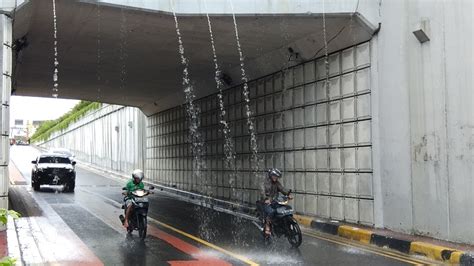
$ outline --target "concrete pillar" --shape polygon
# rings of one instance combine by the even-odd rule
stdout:
[[[6,15],[2,14],[0,17],[0,36],[2,47],[0,51],[0,67],[2,75],[0,82],[1,91],[0,96],[1,107],[0,122],[0,208],[8,208],[8,202],[9,172],[8,170],[9,156],[9,110],[11,91],[12,57],[12,20]]]

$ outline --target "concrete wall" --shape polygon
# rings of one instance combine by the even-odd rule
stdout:
[[[284,171],[283,184],[295,192],[295,208],[299,213],[370,225],[374,225],[373,214],[371,119],[370,58],[370,43],[364,43],[330,55],[329,60],[330,75],[329,86],[325,87],[326,66],[322,57],[250,82],[251,110],[255,116],[258,150],[262,159],[261,170],[276,166]],[[215,94],[195,101],[201,108],[201,123],[206,149],[205,160],[207,167],[202,180],[194,180],[192,172],[192,157],[187,137],[185,110],[180,106],[148,117],[147,138],[147,175],[156,182],[186,190],[194,190],[202,184],[206,184],[206,190],[218,198],[253,204],[259,196],[260,179],[256,179],[251,172],[252,167],[249,135],[244,113],[242,86],[238,86],[225,91],[224,95],[227,117],[235,141],[237,174],[234,190],[230,187],[230,171],[224,167],[223,139],[218,122],[217,98]]]
[[[474,101],[472,73],[473,57],[472,52],[473,40],[472,1],[384,1],[381,7],[382,31],[371,41],[374,48],[373,64],[374,104],[378,111],[374,112],[374,169],[376,189],[380,191],[375,212],[378,225],[401,231],[427,235],[448,240],[474,243],[474,229],[472,225],[474,214],[473,144],[474,122],[473,107]],[[422,20],[426,21],[426,27],[430,41],[421,44],[411,32],[418,29]]]
[[[144,157],[145,117],[139,109],[114,105],[106,105],[99,109],[94,111],[79,121],[71,125],[65,130],[52,136],[48,141],[38,145],[45,148],[60,147],[68,148],[73,151],[79,161],[97,166],[103,169],[127,174],[132,172],[136,168],[144,168]]]
[[[12,45],[12,20],[5,15],[0,15],[0,35],[1,45],[0,55],[1,59],[0,63],[1,75],[0,80],[0,106],[1,110],[0,115],[0,208],[7,208],[8,204],[8,198],[9,176],[8,168],[9,160],[9,117],[10,115],[9,110],[11,90],[12,56],[11,43]]]

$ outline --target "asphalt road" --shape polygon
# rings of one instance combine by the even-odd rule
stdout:
[[[27,181],[29,185],[13,187],[11,192],[13,205],[26,215],[34,215],[39,216],[54,213],[52,224],[61,220],[60,228],[66,226],[77,236],[78,240],[97,257],[100,262],[107,265],[248,265],[253,263],[263,265],[402,265],[425,264],[422,260],[386,250],[364,246],[354,242],[304,229],[303,244],[297,249],[291,249],[286,239],[280,239],[268,247],[264,247],[257,229],[251,222],[232,215],[203,208],[187,202],[178,200],[174,196],[158,191],[150,197],[149,224],[149,235],[144,242],[139,240],[136,232],[131,236],[127,235],[118,218],[122,212],[120,205],[122,201],[121,188],[126,182],[98,174],[77,166],[76,191],[73,193],[62,193],[60,188],[43,187],[39,192],[32,191],[30,183],[31,162],[39,152],[28,146],[13,146],[11,150],[11,158]],[[25,265],[34,261],[26,249],[23,253]],[[43,211],[38,211],[40,205]],[[20,201],[24,204],[14,203]]]

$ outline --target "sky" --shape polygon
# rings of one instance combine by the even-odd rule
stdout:
[[[48,98],[34,97],[16,96],[12,96],[10,103],[10,125],[13,124],[15,119],[33,120],[48,120],[55,119],[67,112],[75,105],[80,101],[78,100],[71,100]]]

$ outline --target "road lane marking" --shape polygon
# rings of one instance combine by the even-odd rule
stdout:
[[[387,252],[377,249],[367,245],[357,245],[359,244],[352,241],[343,242],[341,239],[333,239],[326,237],[307,232],[303,232],[303,234],[316,238],[337,244],[351,247],[355,247],[372,253],[378,255],[415,265],[421,265],[434,264],[431,262],[404,257],[403,255],[395,253]],[[182,235],[211,248],[221,252],[246,263],[250,265],[260,265],[243,256],[231,252],[185,232],[150,217],[148,217],[149,220]],[[93,194],[102,198],[112,203],[116,206],[120,208],[121,204],[109,198],[94,192],[86,190],[82,190],[84,191]]]
[[[322,240],[341,245],[351,247],[355,247],[374,254],[390,258],[396,260],[408,263],[414,265],[431,265],[436,263],[434,262],[430,262],[406,257],[401,254],[389,252],[390,251],[380,250],[374,247],[366,245],[343,239],[336,239],[329,236],[325,236],[317,234],[311,232],[303,231],[303,234],[308,236]]]
[[[241,255],[232,252],[215,245],[185,232],[171,226],[148,216],[148,220],[160,225],[182,235],[202,244],[232,257],[249,265],[254,266],[258,266],[259,264],[254,262],[247,258]],[[97,193],[83,189],[80,190],[90,194],[92,194],[105,200],[116,206],[117,208],[121,208],[122,205],[116,201],[98,193]]]
[[[159,221],[150,217],[148,219],[153,222],[162,226],[166,228],[182,235],[202,244],[213,249],[230,256],[247,264],[253,266],[257,266],[260,265],[256,263],[241,255],[232,252],[215,245],[193,235],[187,233],[169,225]]]

